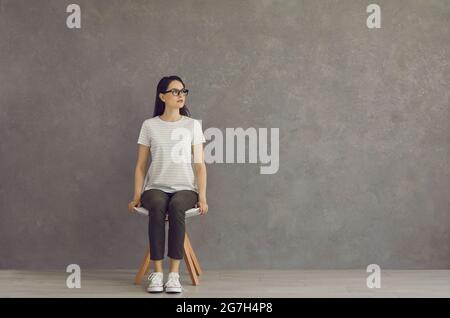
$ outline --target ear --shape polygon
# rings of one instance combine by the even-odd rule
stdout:
[[[164,102],[165,102],[163,98],[164,95],[161,93],[159,93],[159,97],[161,101],[162,100]]]

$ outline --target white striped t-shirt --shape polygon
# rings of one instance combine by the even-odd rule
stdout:
[[[154,188],[162,190],[166,192],[171,193],[181,190],[192,190],[198,193],[198,185],[193,170],[193,164],[192,145],[206,142],[202,129],[200,121],[183,115],[181,119],[173,122],[165,121],[158,116],[147,119],[142,124],[137,143],[150,147],[151,163],[144,181],[142,192],[149,189]]]

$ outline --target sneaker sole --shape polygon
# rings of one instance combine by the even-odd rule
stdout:
[[[181,288],[173,287],[166,287],[165,291],[168,293],[181,293],[182,291],[182,289]]]
[[[150,293],[159,293],[164,291],[164,288],[162,287],[154,287],[150,288],[147,288],[147,291]]]

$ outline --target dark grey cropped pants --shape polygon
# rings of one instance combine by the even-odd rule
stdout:
[[[185,211],[194,207],[198,200],[198,195],[195,191],[187,190],[182,190],[172,193],[168,193],[158,189],[150,189],[143,192],[141,196],[141,205],[149,211],[149,218],[148,229],[150,248],[150,260],[161,260],[164,258],[165,240],[165,222],[166,212],[168,215],[169,228],[168,233],[168,251],[167,256],[173,259],[183,259],[183,252],[185,232]]]

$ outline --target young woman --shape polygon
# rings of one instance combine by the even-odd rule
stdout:
[[[194,207],[199,209],[202,216],[208,212],[208,206],[206,198],[206,167],[204,161],[203,143],[205,138],[199,121],[190,117],[190,113],[185,103],[188,92],[183,81],[177,76],[170,76],[161,78],[157,86],[153,117],[145,120],[142,124],[138,140],[139,145],[137,162],[135,170],[134,195],[128,206],[129,211],[133,213],[133,207],[144,206],[149,212],[149,221],[148,230],[150,245],[150,258],[154,263],[154,270],[149,276],[150,283],[147,289],[150,292],[182,292],[182,287],[179,280],[179,267],[180,261],[183,257],[183,251],[185,232],[185,211]],[[167,255],[170,259],[170,268],[167,282],[163,285],[163,264],[165,244],[165,222],[166,212],[168,216],[169,227],[168,234],[168,251]],[[152,161],[146,175],[146,169],[150,153]]]

